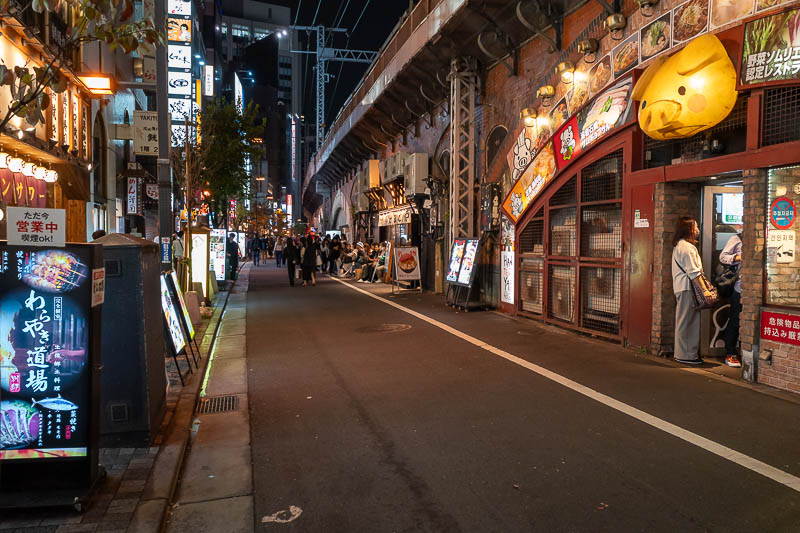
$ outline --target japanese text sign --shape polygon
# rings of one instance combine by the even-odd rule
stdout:
[[[61,247],[65,246],[66,236],[65,209],[56,209],[16,207],[8,207],[8,243],[13,245],[30,246],[42,246]]]
[[[787,344],[800,345],[800,316],[768,311],[762,311],[761,316],[761,338],[767,340],[779,342]]]
[[[798,28],[800,24],[800,8],[771,15],[749,22],[745,25],[743,51],[740,73],[740,81],[742,85],[753,85],[776,81],[800,79],[800,36],[798,36]]]
[[[134,110],[134,133],[133,137],[134,149],[134,154],[139,155],[159,155],[158,144],[158,113],[155,111],[142,111]]]
[[[88,428],[90,407],[89,380],[89,266],[90,260],[87,248],[49,249],[26,250],[14,245],[0,248],[0,336],[3,340],[0,351],[0,459],[51,459],[86,456],[89,438]]]

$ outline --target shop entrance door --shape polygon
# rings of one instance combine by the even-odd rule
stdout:
[[[704,272],[709,279],[713,280],[719,264],[719,255],[730,237],[741,231],[744,200],[742,187],[737,185],[730,186],[705,186],[703,190],[701,253]],[[716,308],[701,311],[701,320],[700,355],[706,357],[724,357],[724,329],[727,324],[729,305],[725,299]]]

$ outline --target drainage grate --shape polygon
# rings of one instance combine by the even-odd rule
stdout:
[[[239,403],[239,397],[235,395],[229,395],[225,396],[207,397],[200,400],[196,410],[197,414],[213,414],[239,410],[238,409]]]

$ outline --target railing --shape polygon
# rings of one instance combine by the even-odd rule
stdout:
[[[332,126],[326,135],[320,150],[311,158],[304,182],[306,186],[311,176],[317,172],[322,163],[326,160],[332,145],[338,142],[337,135],[343,126],[351,127],[350,120],[368,94],[380,79],[391,62],[417,29],[440,4],[450,2],[453,6],[453,10],[465,1],[463,0],[420,0],[410,13],[396,29],[394,33],[381,49],[377,58],[370,67],[359,84],[340,110]],[[386,81],[380,90],[385,88]]]

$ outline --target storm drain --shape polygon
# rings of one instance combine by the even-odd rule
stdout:
[[[394,323],[384,323],[372,326],[368,326],[356,329],[356,331],[360,333],[387,333],[403,331],[410,329],[412,327],[410,324]]]
[[[206,397],[200,400],[196,410],[197,414],[214,414],[239,410],[238,409],[239,403],[239,397],[235,395],[228,395],[224,396]]]

